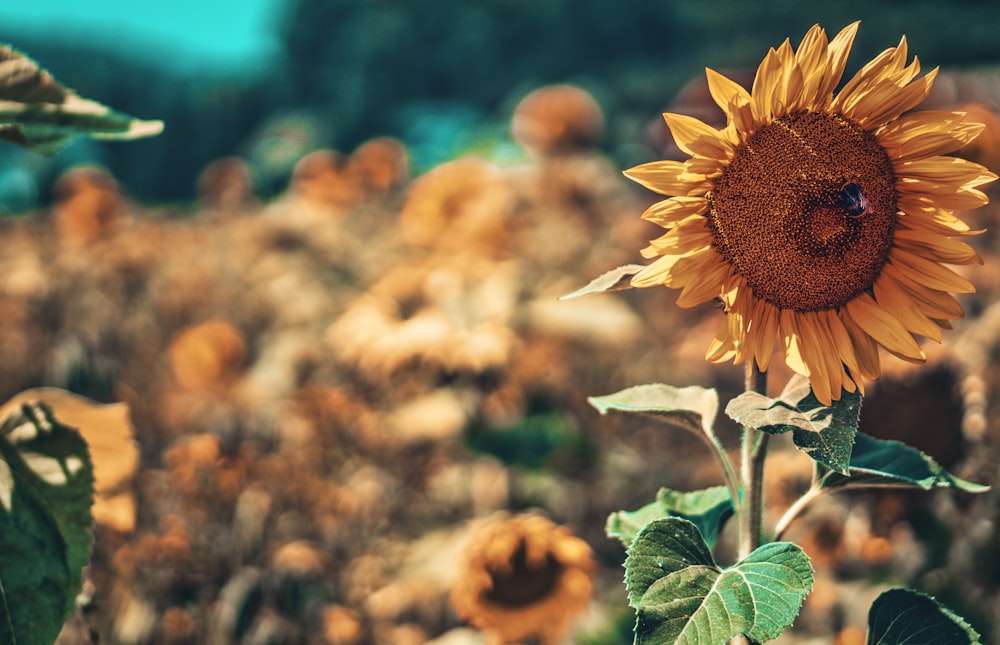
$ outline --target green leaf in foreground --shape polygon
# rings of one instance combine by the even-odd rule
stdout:
[[[858,432],[849,467],[849,477],[831,471],[822,475],[820,480],[822,488],[834,488],[848,486],[903,486],[920,488],[926,490],[933,488],[950,488],[972,493],[985,492],[989,487],[967,481],[948,472],[929,456],[916,449],[896,441],[877,439]]]
[[[726,408],[726,414],[742,425],[750,427],[772,434],[792,432],[794,444],[809,455],[812,459],[836,472],[847,474],[860,415],[861,395],[843,391],[841,398],[830,406],[824,406],[815,397],[806,378],[794,376],[777,400],[754,392],[746,392],[733,399]]]
[[[163,130],[161,121],[142,121],[113,110],[94,101],[82,98],[72,91],[60,85],[49,73],[42,69],[31,59],[9,46],[0,45],[0,140],[50,153],[74,136],[80,134],[109,139],[132,139],[157,135]]]
[[[714,389],[692,386],[679,388],[663,384],[649,384],[631,387],[609,395],[587,398],[589,402],[603,415],[612,410],[648,415],[698,434],[710,434],[718,411],[718,395]]]
[[[660,645],[673,643],[688,645],[712,645],[725,643],[739,634],[745,634],[754,641],[763,642],[777,637],[793,622],[813,585],[813,573],[808,558],[799,547],[791,543],[777,542],[764,545],[730,568],[720,569],[713,559],[696,525],[679,518],[666,518],[652,522],[640,531],[629,550],[625,565],[630,604],[636,608],[635,644],[640,645]]]
[[[866,645],[912,645],[935,644],[960,645],[980,645],[980,635],[963,619],[933,598],[910,589],[891,589],[880,595],[873,604],[869,612]]]
[[[82,582],[82,569],[88,563],[92,537],[90,530],[93,495],[93,471],[86,444],[76,431],[59,423],[44,405],[24,404],[0,425],[0,642],[24,645],[48,645],[55,640],[65,620],[72,610]]]
[[[699,530],[708,547],[713,549],[719,532],[733,512],[733,505],[728,488],[721,486],[690,492],[679,492],[664,487],[659,490],[656,500],[634,511],[617,511],[609,516],[606,528],[607,534],[622,541],[626,547],[630,546],[639,532],[651,521],[668,517],[680,517],[693,523]]]

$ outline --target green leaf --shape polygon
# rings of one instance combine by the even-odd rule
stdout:
[[[956,489],[972,493],[985,492],[989,487],[964,480],[948,472],[929,456],[916,449],[896,441],[877,439],[858,432],[849,467],[849,476],[829,472],[822,475],[820,480],[822,488],[835,488],[850,485],[870,486],[889,485],[915,487],[927,490],[935,487]]]
[[[874,601],[869,612],[866,645],[913,645],[936,644],[959,645],[981,645],[980,636],[966,621],[930,596],[908,589],[892,589],[883,593]]]
[[[93,471],[86,444],[76,431],[59,423],[44,404],[27,403],[4,420],[0,430],[0,642],[24,645],[48,645],[55,640],[65,620],[72,610],[82,582],[82,569],[88,563],[92,537],[90,532],[93,495]]]
[[[587,398],[589,402],[603,415],[612,410],[648,415],[698,434],[711,434],[718,407],[718,395],[714,389],[692,386],[679,388],[663,384],[649,384],[636,386],[608,395]]]
[[[680,518],[667,518],[654,521],[641,530],[629,549],[626,561],[626,583],[630,603],[637,611],[635,645],[661,645],[671,643],[687,645],[712,645],[725,643],[737,635],[745,634],[754,641],[763,642],[777,637],[793,622],[813,585],[813,573],[808,558],[799,547],[791,543],[777,542],[764,545],[730,568],[720,569],[713,559],[697,527],[692,523]]]
[[[702,490],[689,492],[679,492],[664,487],[659,490],[656,500],[634,511],[617,511],[609,516],[606,527],[607,534],[622,541],[626,547],[630,546],[639,532],[651,521],[668,517],[680,517],[693,523],[698,528],[709,549],[714,548],[719,532],[734,510],[729,490],[723,485]]]
[[[108,139],[132,139],[157,135],[163,130],[161,121],[142,121],[113,110],[97,102],[82,98],[72,91],[62,86],[47,72],[25,55],[8,46],[0,45],[0,139],[44,152],[51,152],[77,134]]]
[[[742,425],[773,434],[792,432],[794,444],[809,455],[814,460],[836,472],[847,474],[860,415],[861,397],[858,393],[842,392],[841,399],[828,406],[822,405],[814,396],[806,378],[796,376],[792,378],[778,399],[772,399],[756,392],[746,392],[733,399],[726,408],[726,414]]]
[[[631,278],[645,268],[645,265],[631,264],[622,266],[607,272],[596,278],[587,285],[569,294],[562,296],[559,300],[566,300],[590,294],[632,289]]]

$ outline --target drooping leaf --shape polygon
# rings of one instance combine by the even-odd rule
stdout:
[[[807,379],[797,376],[792,378],[778,399],[773,399],[754,392],[746,392],[733,399],[726,408],[726,414],[739,423],[772,434],[792,432],[794,444],[814,460],[836,472],[847,474],[860,416],[861,395],[843,391],[841,398],[830,406],[823,406],[813,394]]]
[[[687,492],[674,491],[668,488],[660,488],[656,500],[634,511],[617,511],[609,516],[606,527],[607,534],[622,541],[626,547],[631,545],[637,534],[651,521],[668,517],[680,517],[693,523],[699,530],[709,549],[714,548],[720,530],[733,513],[733,505],[728,487],[720,486],[697,491]]]
[[[877,439],[858,432],[849,467],[849,477],[835,472],[827,472],[820,477],[821,487],[834,488],[850,485],[882,485],[909,486],[927,490],[935,487],[950,488],[972,493],[985,492],[989,487],[964,480],[948,472],[929,456],[918,450],[897,441]]]
[[[930,596],[908,589],[892,589],[883,593],[874,601],[869,612],[866,645],[914,645],[933,644],[962,645],[981,645],[980,635],[962,618]]]
[[[93,500],[93,470],[86,444],[77,432],[59,422],[43,404],[29,403],[23,405],[3,421],[0,431],[0,642],[28,645],[53,643],[72,608],[81,586],[83,567],[87,564],[92,540],[90,511]]]
[[[626,563],[626,582],[630,603],[636,610],[635,644],[640,645],[713,645],[725,643],[737,635],[745,634],[754,641],[763,642],[777,637],[793,622],[813,585],[813,573],[808,558],[799,547],[791,543],[777,542],[764,545],[730,568],[719,569],[695,525],[683,519],[672,517],[653,521],[640,531],[628,552]]]
[[[135,431],[131,421],[129,407],[124,403],[103,404],[58,388],[43,387],[30,389],[17,394],[0,407],[0,420],[16,412],[23,403],[38,401],[45,403],[60,422],[77,430],[86,442],[93,463],[95,496],[92,512],[95,522],[123,532],[132,531],[135,523],[135,502],[131,484],[139,466],[139,449],[134,437]]]
[[[603,414],[613,410],[624,412],[645,414],[698,434],[711,433],[718,409],[718,395],[714,389],[695,386],[679,388],[663,384],[650,384],[636,386],[608,395],[588,398],[588,402]]]
[[[157,135],[163,130],[161,121],[142,121],[111,109],[94,101],[82,98],[72,91],[60,85],[49,73],[42,69],[31,59],[9,46],[0,45],[0,140],[50,153],[74,136],[80,134],[109,139],[132,139]]]
[[[630,283],[631,278],[645,268],[644,265],[630,264],[613,269],[592,280],[589,284],[569,294],[562,296],[561,301],[590,294],[624,290],[633,288]]]

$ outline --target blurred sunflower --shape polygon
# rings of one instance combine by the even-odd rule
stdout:
[[[451,590],[451,601],[459,616],[483,630],[488,645],[519,642],[533,637],[543,643],[558,643],[566,634],[575,618],[588,604],[592,590],[591,576],[594,564],[590,547],[564,527],[557,526],[542,516],[530,514],[509,515],[500,513],[477,528],[471,535]]]
[[[917,79],[921,66],[916,58],[908,65],[906,39],[872,59],[835,95],[859,23],[853,23],[828,42],[826,31],[815,25],[794,51],[788,40],[766,54],[750,91],[713,70],[706,70],[710,94],[728,118],[721,132],[690,116],[663,114],[678,147],[691,157],[686,161],[656,161],[632,168],[624,174],[668,199],[653,204],[642,217],[670,230],[642,251],[646,258],[660,257],[632,278],[633,287],[663,285],[682,289],[677,303],[685,308],[720,297],[728,316],[706,354],[710,362],[753,360],[766,371],[778,337],[782,339],[788,367],[809,378],[816,397],[825,404],[862,388],[862,378],[875,379],[880,373],[878,345],[904,360],[920,362],[926,358],[914,334],[936,339],[964,312],[951,293],[973,293],[972,284],[942,264],[982,263],[973,249],[953,236],[974,234],[953,212],[986,205],[988,198],[977,188],[997,177],[979,164],[945,155],[966,145],[984,129],[958,112],[909,112],[929,94],[937,69]]]

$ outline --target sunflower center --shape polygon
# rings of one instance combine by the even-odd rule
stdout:
[[[523,540],[509,560],[510,568],[500,571],[496,570],[490,571],[493,584],[492,589],[485,594],[486,600],[495,604],[508,607],[522,607],[534,604],[548,597],[556,587],[565,567],[551,554],[547,554],[543,563],[531,563],[527,561],[525,544]]]
[[[709,195],[709,221],[719,252],[748,283],[755,296],[778,307],[801,312],[827,310],[844,304],[873,285],[889,254],[897,208],[894,172],[888,155],[872,134],[839,114],[800,112],[786,115],[760,128],[740,147]]]

